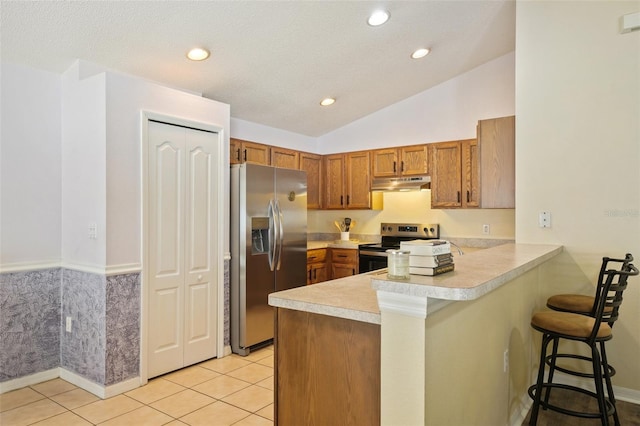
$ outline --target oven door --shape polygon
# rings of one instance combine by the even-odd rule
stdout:
[[[382,252],[364,249],[360,249],[359,254],[359,273],[363,273],[370,272],[376,270],[387,268],[387,252]]]

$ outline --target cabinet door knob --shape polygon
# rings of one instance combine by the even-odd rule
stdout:
[[[198,275],[197,279],[198,281],[202,281],[203,277],[202,275]]]
[[[457,191],[457,202],[460,203],[461,201],[461,192],[459,191]]]
[[[396,161],[394,161],[393,164],[393,171],[395,174],[397,170],[396,169]]]

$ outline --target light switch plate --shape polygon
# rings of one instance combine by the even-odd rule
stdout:
[[[551,213],[547,211],[543,211],[539,213],[539,226],[542,228],[550,228],[551,226]]]

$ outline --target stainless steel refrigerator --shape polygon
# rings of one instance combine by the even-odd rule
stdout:
[[[268,295],[273,292],[306,285],[307,211],[307,189],[306,172],[245,163],[231,166],[231,210],[230,225],[231,260],[230,279],[231,285],[230,300],[231,346],[234,353],[246,355],[253,349],[271,341],[274,335],[274,309],[268,305]]]

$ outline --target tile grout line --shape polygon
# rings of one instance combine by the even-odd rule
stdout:
[[[246,413],[242,419],[235,421],[234,424],[254,415],[268,421],[274,422],[269,418],[257,413],[274,404],[272,402],[265,404],[260,403],[258,408],[249,410],[231,402],[224,401],[224,399],[253,387],[273,392],[269,387],[258,384],[270,378],[273,380],[273,365],[260,363],[273,355],[273,350],[265,347],[263,356],[250,361],[234,354],[223,358],[215,358],[186,367],[182,370],[195,367],[199,367],[218,374],[216,377],[188,386],[172,380],[163,376],[159,376],[153,379],[161,378],[172,384],[184,388],[174,393],[166,395],[159,399],[146,403],[139,400],[132,396],[126,395],[131,391],[120,394],[126,398],[142,405],[102,421],[108,422],[131,413],[143,407],[147,407],[172,419],[166,423],[177,421],[217,402],[225,404]],[[187,389],[212,399],[209,403],[176,417],[150,405],[175,395]],[[36,402],[48,400],[65,411],[35,420],[30,425],[47,420],[65,414],[70,413],[95,426],[101,423],[95,423],[75,411],[81,408],[100,401],[107,401],[101,399],[84,403],[72,408],[68,408],[51,398],[83,388],[74,387],[48,396],[34,388],[42,383],[26,387],[41,397],[41,398],[13,407],[9,410],[3,411],[2,413],[25,407]],[[212,380],[225,376],[248,385],[221,397],[217,398],[193,388]],[[261,366],[272,370],[272,374],[254,383],[243,379],[232,376],[229,374],[252,365]],[[236,368],[232,368],[224,373],[201,365],[202,364],[228,358],[237,359],[247,361],[247,364]],[[63,379],[58,378],[52,380],[59,380],[67,384]],[[168,376],[181,370],[175,372],[167,373]]]

